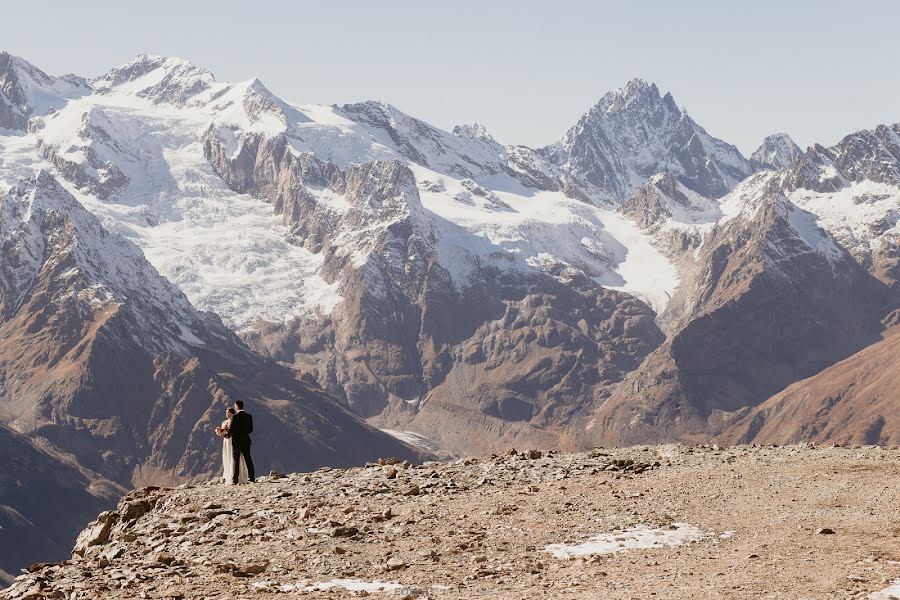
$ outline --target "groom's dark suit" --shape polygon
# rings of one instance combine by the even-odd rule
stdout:
[[[247,468],[248,480],[252,482],[255,478],[254,467],[250,453],[251,442],[250,435],[253,430],[253,421],[251,415],[241,410],[232,417],[229,429],[229,435],[232,440],[233,462],[234,466],[233,475],[233,483],[237,484],[240,470],[240,460],[243,455]]]

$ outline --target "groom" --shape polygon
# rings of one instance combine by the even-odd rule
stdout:
[[[251,415],[243,411],[244,402],[236,399],[234,406],[236,413],[232,418],[229,433],[232,440],[233,463],[235,467],[233,471],[233,483],[238,484],[240,459],[243,455],[246,464],[249,483],[255,481],[254,467],[250,453],[251,442],[250,435],[253,431],[253,421]]]

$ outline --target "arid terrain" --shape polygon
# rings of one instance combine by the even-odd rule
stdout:
[[[434,598],[782,599],[889,598],[900,594],[900,455],[897,447],[740,446],[729,448],[669,445],[595,450],[580,454],[528,451],[415,466],[390,460],[349,470],[322,469],[309,474],[271,475],[256,484],[234,487],[216,483],[136,490],[86,528],[77,542],[72,560],[60,564],[34,565],[0,596],[5,599],[68,598],[140,598],[411,597]]]

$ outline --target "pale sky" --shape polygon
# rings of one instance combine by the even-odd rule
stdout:
[[[408,113],[448,130],[458,123],[479,121],[501,142],[541,146],[557,139],[608,90],[623,86],[632,77],[642,77],[673,93],[676,101],[712,134],[734,144],[748,155],[769,132],[786,131],[803,147],[814,142],[832,144],[850,132],[900,120],[900,80],[898,76],[900,3],[891,1],[759,0],[736,2],[722,0],[615,2],[596,1],[380,0],[283,1],[105,1],[53,2],[33,0],[0,5],[3,20],[0,48],[25,58],[51,74],[75,73],[92,77],[143,52],[183,57],[211,70],[220,81],[240,81],[257,75],[276,95],[295,103],[343,103],[375,98],[387,101]]]

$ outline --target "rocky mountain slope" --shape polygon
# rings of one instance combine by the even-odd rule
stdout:
[[[900,452],[894,447],[819,448],[807,446],[734,448],[663,446],[573,454],[525,452],[414,466],[386,461],[360,468],[268,477],[263,483],[235,488],[216,484],[140,489],[125,497],[114,511],[102,513],[79,537],[70,561],[32,566],[1,597],[9,600],[41,597],[110,598],[352,597],[457,598],[685,598],[757,599],[762,597],[826,599],[896,597],[900,583],[900,547],[897,528],[900,482]]]
[[[391,437],[370,428],[331,401],[324,393],[296,379],[289,371],[253,355],[215,316],[196,312],[183,295],[158,274],[132,243],[108,231],[47,173],[43,172],[12,190],[0,203],[0,239],[5,260],[0,280],[2,419],[19,431],[45,439],[56,448],[77,457],[78,463],[124,485],[176,480],[214,473],[219,442],[211,433],[229,399],[246,399],[266,433],[256,451],[276,468],[358,463],[380,452],[413,454]]]
[[[720,203],[721,215],[696,252],[694,266],[702,275],[679,289],[671,304],[683,306],[683,316],[674,323],[668,339],[638,369],[630,373],[586,425],[588,440],[606,443],[637,443],[643,439],[705,439],[721,431],[744,409],[876,341],[885,309],[895,301],[890,289],[866,271],[824,231],[816,226],[815,217],[791,202],[783,190],[783,174],[760,174],[746,180]]]
[[[32,563],[49,560],[62,560],[68,556],[68,548],[86,523],[100,511],[114,505],[117,500],[126,490],[72,462],[67,461],[37,446],[35,441],[0,424],[0,445],[3,449],[3,464],[0,468],[0,548],[0,581],[10,583],[22,567]]]
[[[847,443],[896,444],[900,441],[900,413],[897,409],[898,348],[900,337],[896,327],[888,331],[884,339],[827,368],[807,379],[798,381],[754,408],[736,424],[724,433],[721,439],[765,443],[787,443],[793,440],[835,440]]]

